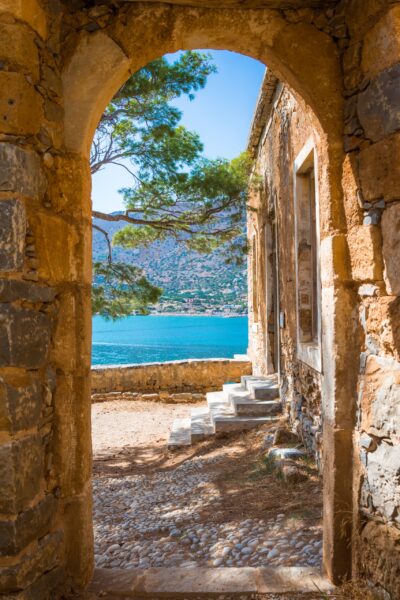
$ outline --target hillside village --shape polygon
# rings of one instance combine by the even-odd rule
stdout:
[[[247,291],[246,258],[241,266],[226,263],[223,249],[216,250],[213,254],[201,254],[188,250],[184,244],[179,244],[171,238],[167,240],[155,242],[147,247],[137,249],[113,248],[113,258],[117,261],[122,261],[141,267],[150,281],[164,290],[160,302],[149,309],[154,313],[195,314],[232,316],[247,314]],[[103,233],[93,230],[93,261],[106,260],[107,248]],[[101,226],[112,236],[123,224],[101,221]]]

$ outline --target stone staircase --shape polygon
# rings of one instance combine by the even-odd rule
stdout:
[[[276,420],[282,409],[279,394],[278,378],[276,374],[264,377],[246,375],[241,377],[241,383],[228,383],[223,385],[222,391],[207,393],[207,406],[193,408],[189,418],[175,419],[168,441],[168,449],[174,449],[191,445],[194,441],[199,441],[216,434],[237,431],[243,431]]]

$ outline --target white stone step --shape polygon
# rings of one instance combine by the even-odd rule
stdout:
[[[207,403],[212,421],[214,422],[215,417],[232,417],[236,415],[232,407],[229,403],[227,398],[225,392],[210,392],[206,394]]]
[[[279,398],[279,386],[276,380],[271,378],[270,380],[266,381],[247,381],[247,388],[250,393],[251,398],[255,400],[275,400]]]
[[[169,436],[168,443],[168,449],[176,449],[182,447],[191,445],[191,418],[176,418],[173,422],[172,429]]]
[[[212,392],[207,394],[207,401],[211,417],[216,433],[222,432],[239,431],[247,430],[275,420],[275,417],[269,416],[239,416],[233,411],[232,406],[228,403],[224,392]]]
[[[245,431],[269,423],[276,421],[276,417],[272,416],[236,416],[238,415],[230,416],[213,415],[213,420],[216,433],[239,431]]]
[[[280,400],[254,400],[246,398],[242,399],[234,399],[233,402],[237,416],[269,416],[276,415],[282,412],[282,405]]]
[[[246,388],[240,383],[227,383],[223,384],[223,391],[227,393],[238,391],[238,392],[242,391],[246,391]]]
[[[248,390],[244,390],[239,388],[240,389],[232,389],[223,393],[227,394],[226,395],[227,401],[231,403],[231,404],[236,400],[240,400],[251,399],[250,393]]]
[[[204,439],[214,434],[215,432],[215,428],[212,422],[208,406],[203,407],[196,407],[191,410],[191,436],[192,442]]]
[[[250,398],[250,393],[244,388],[239,384],[223,384],[223,392],[225,396],[227,401],[235,412],[235,407],[234,403],[236,399],[245,399]]]
[[[262,376],[248,375],[243,375],[245,376],[241,376],[241,384],[244,389],[248,389],[248,383],[257,381],[260,382],[264,382],[266,378]]]

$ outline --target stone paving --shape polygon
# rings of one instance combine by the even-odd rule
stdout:
[[[111,477],[94,478],[94,522],[96,566],[113,568],[138,567],[242,566],[320,566],[322,550],[321,530],[319,526],[299,524],[288,518],[283,513],[268,519],[248,518],[206,522],[202,514],[205,508],[215,516],[224,506],[218,486],[214,483],[218,464],[224,458],[218,457],[195,457],[168,471],[158,471],[148,474],[127,475],[119,478]]]

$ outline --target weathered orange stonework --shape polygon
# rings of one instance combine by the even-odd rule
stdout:
[[[380,11],[376,6],[364,24],[368,32],[364,43],[360,40],[344,45],[342,58],[345,77],[344,161],[342,178],[345,222],[332,227],[332,184],[329,155],[320,123],[313,111],[269,70],[265,76],[250,135],[249,150],[255,158],[256,185],[251,195],[248,214],[249,266],[249,352],[256,373],[280,372],[281,394],[292,426],[317,458],[325,483],[325,510],[331,510],[333,489],[330,474],[335,467],[341,472],[335,508],[354,544],[352,553],[354,573],[370,581],[378,591],[397,597],[400,592],[400,495],[399,476],[400,454],[400,234],[399,165],[397,148],[400,102],[400,79],[395,75],[400,58],[399,29],[400,5],[385,13],[383,2]],[[307,286],[312,278],[312,272],[302,272],[297,253],[301,241],[303,254],[312,250],[310,243],[305,246],[304,213],[299,213],[300,199],[296,191],[296,162],[305,146],[312,153],[317,217],[315,226],[318,242],[314,257],[319,266],[316,283],[320,291],[316,309],[320,316],[320,326],[316,339],[306,344],[301,341],[302,304],[306,303],[308,318],[312,310]],[[335,391],[331,389],[332,359],[344,368]],[[333,453],[331,421],[336,424],[338,445]],[[366,101],[366,91],[375,87],[379,92]],[[342,518],[352,512],[354,521]],[[344,299],[340,303],[340,285]],[[343,558],[349,559],[343,547]],[[336,307],[336,323],[332,322]],[[328,537],[325,527],[325,545]]]
[[[91,274],[91,242],[89,150],[98,119],[113,95],[130,74],[152,59],[180,49],[209,48],[234,50],[263,61],[286,87],[312,121],[322,159],[320,198],[324,199],[321,215],[322,340],[323,364],[321,399],[323,408],[324,562],[328,575],[336,581],[349,574],[351,561],[354,574],[364,576],[395,598],[399,593],[397,526],[399,510],[385,493],[378,502],[374,479],[381,475],[364,435],[378,443],[372,419],[378,402],[389,404],[388,395],[373,392],[379,378],[376,371],[392,373],[392,407],[398,406],[395,374],[399,348],[397,325],[399,248],[398,207],[400,199],[399,150],[399,98],[400,80],[399,3],[387,0],[263,0],[251,0],[245,6],[236,0],[192,0],[161,3],[114,0],[0,0],[0,377],[0,594],[12,600],[55,600],[68,590],[84,587],[91,579],[93,567],[93,539],[91,513],[90,367],[91,325],[90,296]],[[398,446],[398,416],[396,412],[379,452]],[[362,413],[370,401],[375,407]]]
[[[142,364],[113,366],[93,366],[91,374],[91,384],[92,394],[98,394],[112,392],[132,392],[138,394],[156,394],[161,391],[161,396],[168,398],[171,393],[181,395],[185,393],[204,394],[209,391],[220,389],[225,382],[240,382],[241,375],[252,375],[252,365],[250,361],[234,359],[192,359],[165,362],[146,363]]]

